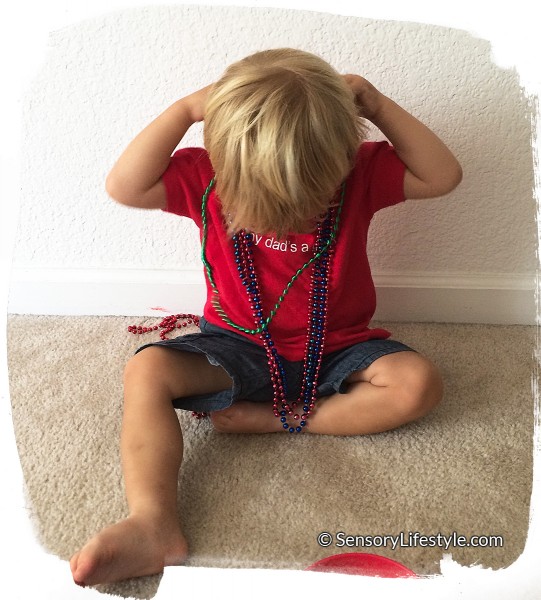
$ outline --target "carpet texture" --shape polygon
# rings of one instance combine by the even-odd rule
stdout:
[[[186,413],[178,413],[185,437],[185,458],[179,481],[179,502],[184,530],[192,549],[188,565],[202,567],[303,569],[325,556],[352,551],[377,553],[401,562],[419,574],[438,574],[441,557],[449,552],[458,563],[497,569],[511,565],[523,551],[528,529],[532,474],[534,400],[532,392],[535,340],[535,327],[385,323],[395,337],[430,357],[441,368],[446,385],[444,402],[426,418],[391,432],[371,436],[345,437],[276,434],[240,435],[216,433],[208,421],[197,421]],[[67,560],[94,532],[126,515],[118,445],[121,423],[123,366],[139,345],[158,337],[156,332],[140,336],[127,333],[128,324],[157,324],[158,319],[125,317],[61,317],[10,315],[8,321],[8,358],[13,419],[30,511],[37,535],[46,550]],[[415,532],[425,535],[502,535],[504,547],[459,548],[423,547],[360,547],[318,546],[317,536],[321,531],[359,536],[379,536]],[[160,575],[99,587],[102,591],[126,597],[151,598],[157,591]]]

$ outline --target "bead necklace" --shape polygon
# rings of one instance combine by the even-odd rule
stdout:
[[[153,331],[157,331],[161,329],[160,334],[160,339],[163,340],[169,339],[166,335],[175,329],[184,328],[191,324],[199,326],[200,319],[199,316],[192,314],[177,314],[164,317],[158,325],[148,327],[144,327],[140,325],[134,325],[128,326],[127,331],[135,335],[139,335]]]
[[[267,360],[274,392],[273,405],[273,414],[281,421],[283,428],[291,433],[301,433],[315,407],[318,376],[323,354],[326,331],[329,283],[331,265],[345,193],[345,182],[342,186],[341,196],[339,205],[330,208],[323,222],[318,223],[314,256],[295,273],[287,285],[267,318],[263,314],[259,281],[255,268],[252,250],[253,244],[253,234],[242,230],[233,236],[235,261],[240,278],[247,293],[256,329],[248,329],[232,321],[227,315],[219,303],[219,294],[212,275],[212,270],[206,256],[207,227],[206,210],[207,199],[214,180],[209,185],[203,197],[202,206],[203,237],[202,244],[202,260],[215,296],[212,302],[222,320],[236,329],[252,335],[259,334],[267,355]],[[311,275],[308,308],[307,336],[303,367],[303,381],[299,398],[290,404],[287,400],[287,385],[285,372],[268,327],[295,280],[313,263],[313,270]],[[301,402],[303,406],[301,413],[294,411]],[[292,416],[294,423],[289,422]]]

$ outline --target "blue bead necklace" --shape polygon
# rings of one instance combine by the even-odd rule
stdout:
[[[206,211],[207,199],[215,180],[212,180],[204,194],[202,204],[203,235],[202,240],[202,259],[210,283],[214,293],[213,304],[222,320],[236,329],[252,335],[259,335],[265,349],[274,392],[273,405],[273,413],[281,421],[283,429],[293,433],[300,433],[306,425],[315,408],[317,384],[323,353],[326,333],[329,285],[331,267],[345,194],[345,182],[342,186],[339,204],[330,208],[322,222],[318,222],[314,256],[296,272],[286,286],[268,317],[264,316],[259,279],[255,267],[252,249],[254,244],[253,234],[242,230],[233,236],[234,254],[239,276],[246,291],[255,325],[255,329],[248,329],[232,321],[220,305],[218,290],[212,276],[212,269],[206,256],[206,245],[208,234]],[[303,380],[299,398],[289,404],[286,376],[282,363],[269,329],[269,325],[294,282],[312,264],[308,309],[307,336],[303,367]],[[295,408],[302,403],[302,410],[298,413]]]

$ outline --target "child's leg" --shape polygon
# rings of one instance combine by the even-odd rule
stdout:
[[[131,359],[126,368],[124,380],[125,397],[121,439],[122,464],[129,514],[127,519],[104,529],[90,540],[69,562],[75,582],[91,585],[162,572],[164,566],[183,563],[187,554],[187,543],[181,531],[177,506],[177,492],[178,472],[182,461],[183,443],[182,434],[172,402],[175,398],[223,390],[231,387],[232,381],[223,369],[210,365],[205,357],[201,355],[153,346],[143,350]]]
[[[366,369],[354,372],[348,379],[351,387],[346,394],[336,394],[323,399],[317,406],[310,428],[310,432],[337,435],[352,435],[377,433],[393,429],[422,417],[428,413],[441,401],[443,394],[443,382],[438,369],[428,359],[417,353],[409,351],[386,355],[376,360]]]
[[[368,368],[353,372],[347,380],[351,388],[344,394],[335,394],[318,400],[314,411],[305,432],[336,435],[353,435],[377,433],[395,428],[424,416],[438,404],[442,397],[443,389],[442,379],[436,367],[426,358],[416,352],[404,351],[386,355],[374,361]],[[214,426],[217,430],[225,432],[276,432],[283,431],[281,423],[273,414],[269,404],[242,401],[225,410],[211,414]]]

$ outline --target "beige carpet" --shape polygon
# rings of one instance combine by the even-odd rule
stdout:
[[[440,558],[448,552],[462,565],[478,564],[495,569],[510,565],[522,553],[528,528],[532,473],[534,401],[531,389],[535,327],[385,323],[397,338],[431,357],[442,369],[446,385],[445,401],[436,411],[419,422],[385,434],[345,438],[322,436],[274,434],[241,436],[215,433],[207,421],[197,422],[185,413],[179,415],[185,434],[185,460],[180,479],[179,498],[184,527],[191,546],[190,566],[302,569],[322,557],[347,551],[374,552],[395,559],[421,574],[438,574]],[[8,349],[11,397],[15,430],[33,518],[39,538],[47,550],[66,559],[100,528],[123,517],[126,511],[119,460],[118,441],[121,419],[123,365],[137,347],[157,334],[136,337],[126,332],[131,323],[156,323],[157,319],[125,317],[48,317],[11,315],[8,324]],[[380,547],[376,548],[319,547],[316,538],[320,531],[370,536],[418,532],[424,535],[503,535],[503,548]],[[158,575],[100,588],[112,594],[148,598],[155,594],[160,581]]]

